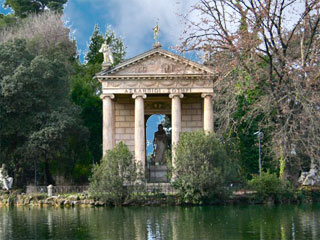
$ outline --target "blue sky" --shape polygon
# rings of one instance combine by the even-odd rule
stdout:
[[[154,42],[152,29],[158,22],[160,27],[160,35],[159,39],[164,48],[172,51],[172,47],[179,45],[179,40],[185,27],[181,15],[186,13],[197,0],[69,0],[66,4],[63,17],[66,25],[71,29],[71,37],[76,39],[79,52],[82,60],[95,24],[98,24],[102,32],[105,32],[107,26],[111,26],[117,35],[122,37],[127,48],[127,59],[148,50],[151,49]],[[155,116],[148,121],[147,133],[147,139],[152,142],[154,133],[157,129],[157,124],[159,121],[159,116]],[[1,5],[0,12],[6,14],[11,10],[2,7],[4,0],[0,0]],[[152,151],[152,146],[149,145],[148,152]]]
[[[65,6],[64,17],[66,24],[72,31],[72,37],[76,39],[79,51],[83,58],[85,53],[89,39],[92,33],[94,25],[98,24],[103,33],[106,27],[110,25],[117,35],[123,37],[125,45],[127,46],[127,59],[150,49],[151,49],[154,42],[152,29],[159,21],[160,29],[160,41],[165,49],[170,49],[180,43],[179,39],[185,27],[181,15],[186,13],[197,0],[69,0]],[[0,0],[1,5],[0,10],[1,13],[7,13],[9,10],[2,7],[4,0]]]
[[[73,31],[73,35],[77,41],[79,50],[84,53],[95,24],[99,25],[100,29],[104,32],[107,26],[111,26],[118,36],[122,37],[127,48],[127,58],[132,57],[147,50],[151,49],[154,42],[152,28],[159,22],[161,34],[160,35],[160,41],[166,49],[179,44],[179,39],[184,29],[180,15],[186,12],[196,0],[183,0],[183,3],[173,0],[69,0],[65,8],[64,14],[64,18],[68,25]]]
[[[153,146],[154,134],[157,130],[158,132],[158,124],[160,124],[164,118],[164,115],[155,114],[155,115],[150,116],[146,124],[146,130],[147,148],[147,155],[148,155],[153,152]]]
[[[195,0],[183,0],[183,5],[181,2],[173,0],[69,0],[65,9],[65,14],[64,18],[68,21],[68,26],[75,30],[74,35],[77,40],[79,49],[84,50],[89,38],[92,33],[94,24],[98,24],[103,31],[110,25],[117,35],[123,37],[128,52],[127,57],[132,57],[151,48],[154,41],[152,28],[159,22],[161,31],[160,40],[165,49],[177,45],[181,34],[184,29],[183,21],[178,15],[186,12]]]

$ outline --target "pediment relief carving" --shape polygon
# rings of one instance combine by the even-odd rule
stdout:
[[[112,75],[116,75],[147,74],[207,74],[203,71],[186,63],[187,62],[178,61],[174,59],[160,55],[154,55],[141,61],[135,62],[128,66],[126,66],[119,70],[114,73],[109,74]]]
[[[119,80],[107,81],[103,82],[103,87],[106,88],[175,88],[173,87],[183,88],[187,87],[189,88],[196,87],[194,88],[201,87],[213,87],[213,81],[209,79],[205,80],[198,79],[188,80],[165,79],[164,79],[162,80],[146,80],[142,81],[134,80]]]

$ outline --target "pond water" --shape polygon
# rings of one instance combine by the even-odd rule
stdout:
[[[320,239],[320,204],[309,205],[263,206],[224,206],[202,207],[136,207],[114,208],[82,208],[58,209],[54,208],[0,207],[0,240],[55,239],[82,240],[97,239],[137,240],[166,239],[185,240],[192,239],[247,240],[257,239],[262,240],[280,240],[291,239],[316,240]]]

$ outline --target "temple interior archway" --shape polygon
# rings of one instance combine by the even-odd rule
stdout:
[[[147,164],[148,178],[149,182],[164,182],[167,180],[166,177],[168,157],[168,152],[171,152],[171,116],[163,114],[153,114],[146,116],[146,158]]]

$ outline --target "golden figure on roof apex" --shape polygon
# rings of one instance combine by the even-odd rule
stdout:
[[[158,41],[158,37],[160,30],[160,28],[158,24],[153,28],[154,33],[154,37],[156,44]]]

